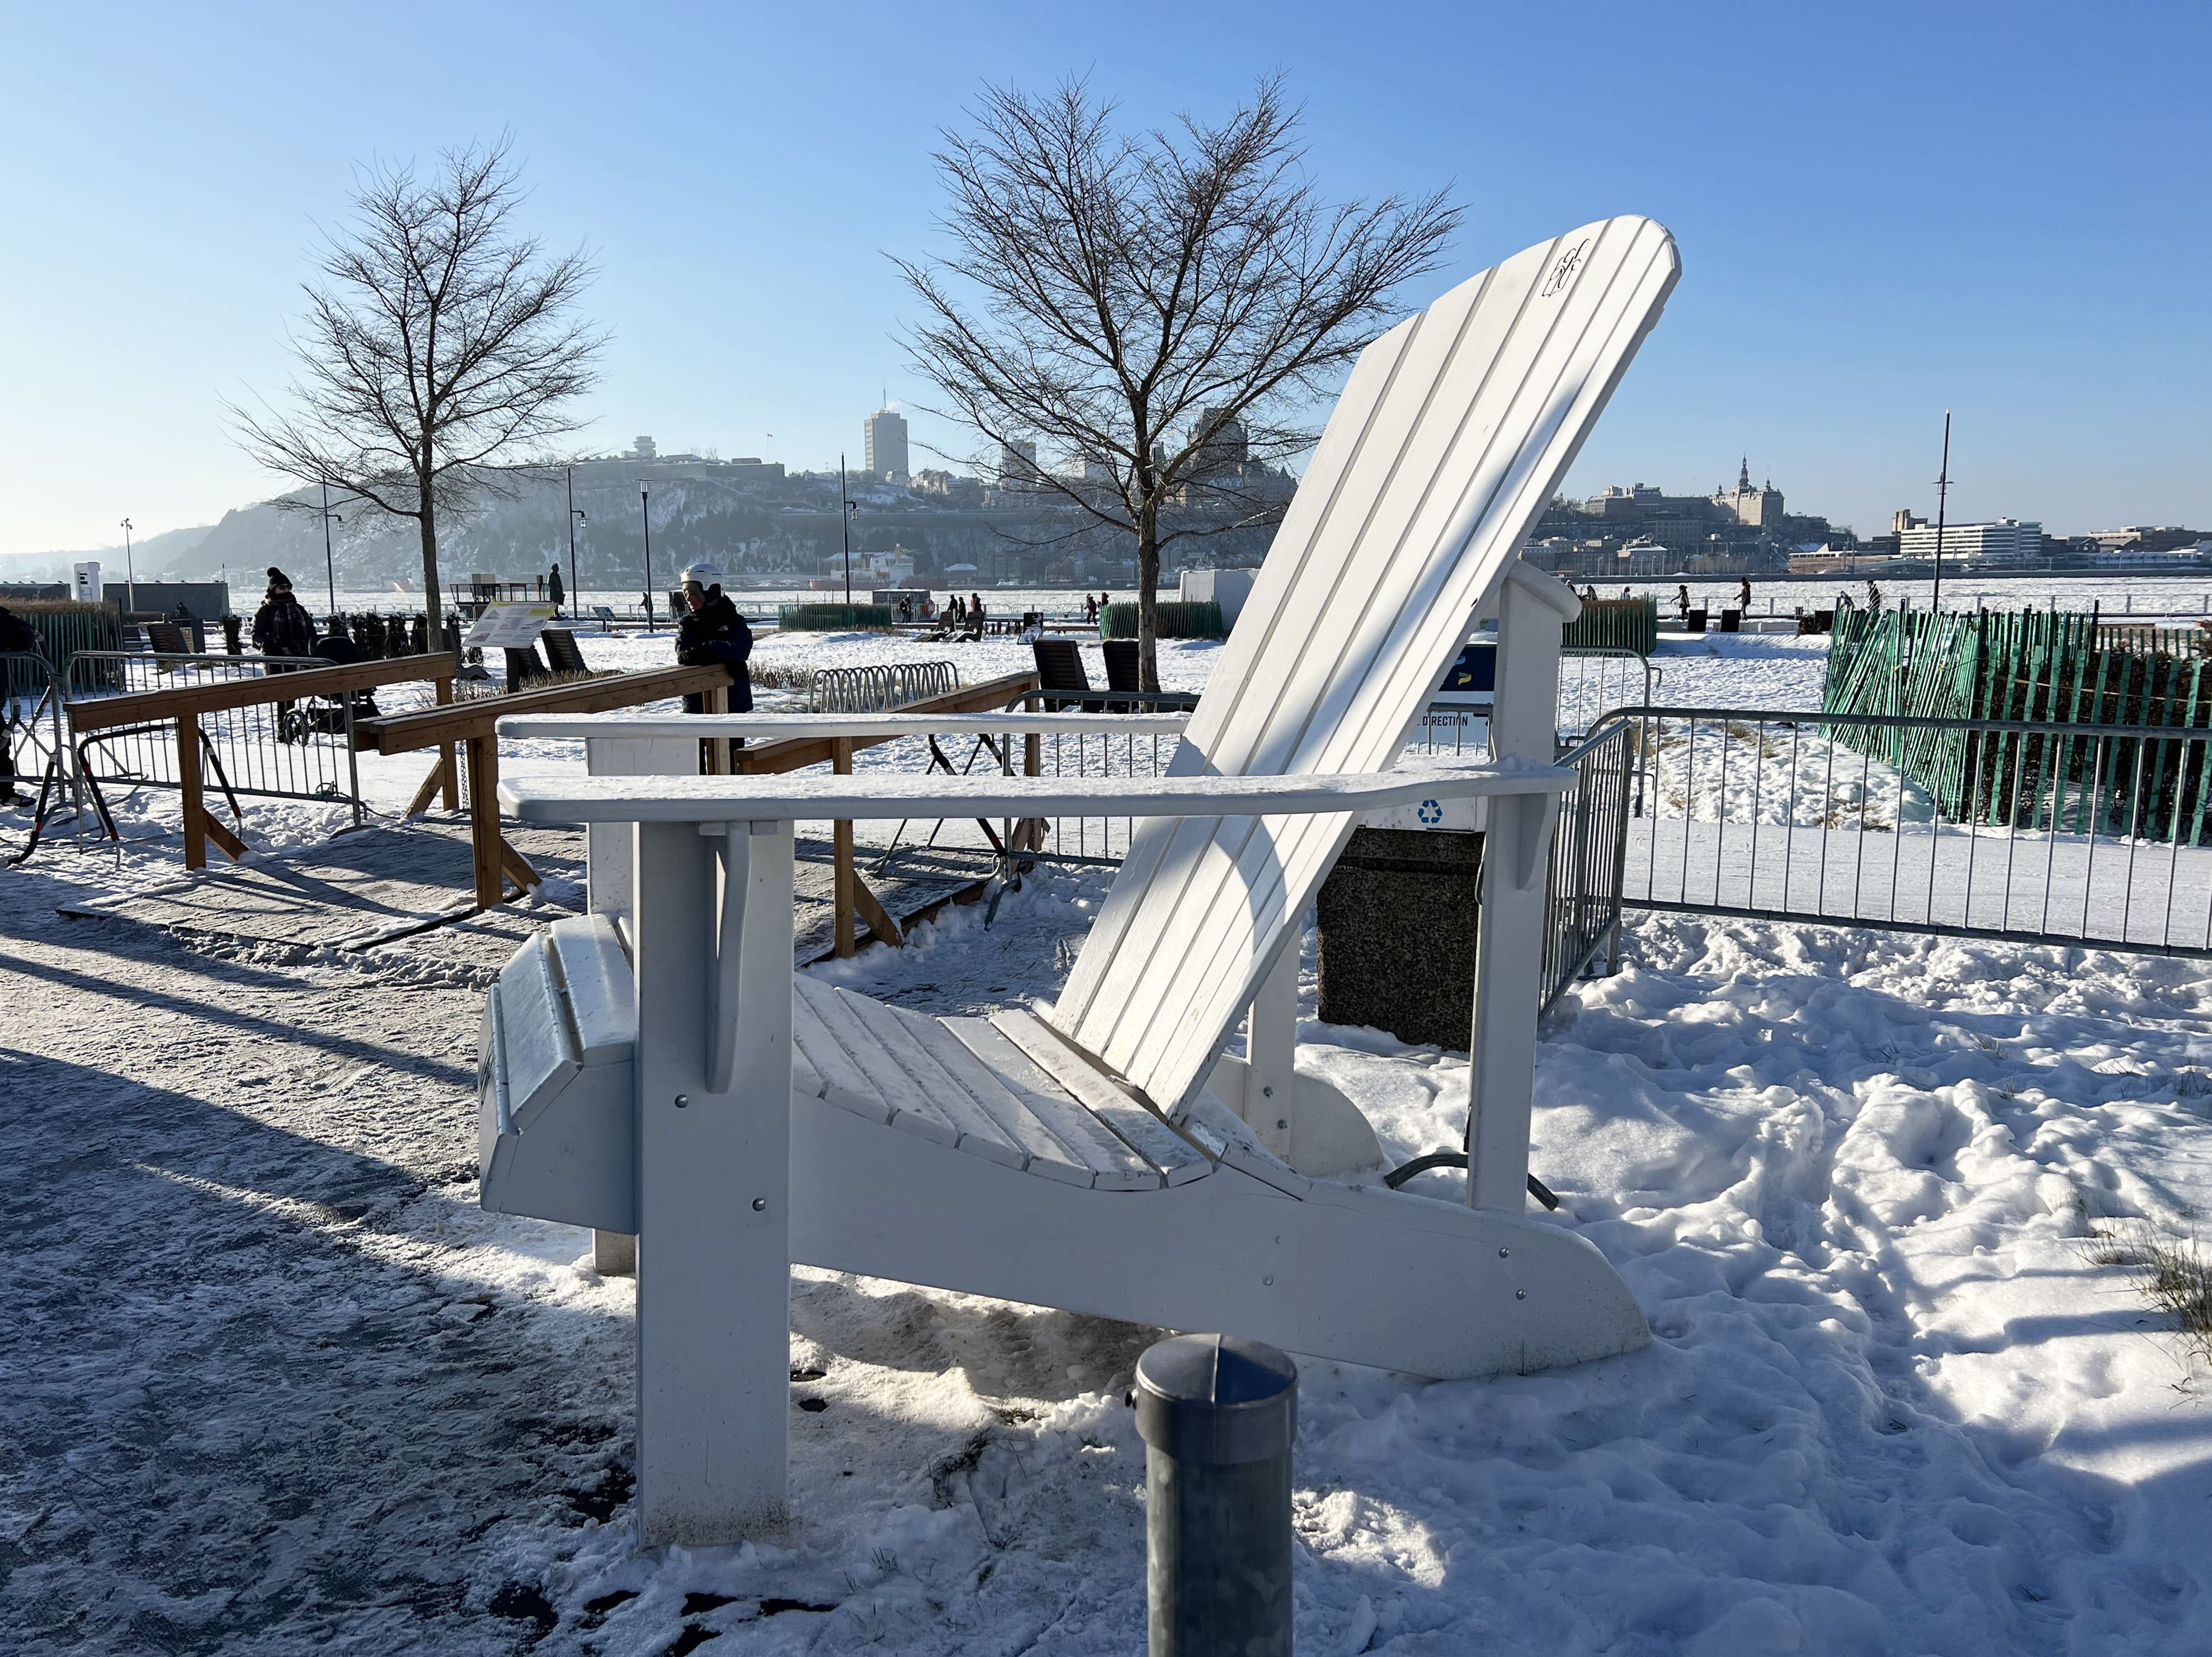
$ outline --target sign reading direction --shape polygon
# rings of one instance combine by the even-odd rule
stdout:
[[[544,627],[556,618],[556,609],[551,604],[495,604],[487,606],[465,635],[463,643],[473,647],[526,649],[534,645]]]

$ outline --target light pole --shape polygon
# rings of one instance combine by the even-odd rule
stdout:
[[[575,530],[578,521],[584,519],[586,515],[574,507],[573,465],[566,467],[568,513],[568,526],[569,559],[571,567],[570,594],[572,606],[580,614],[580,590],[578,582],[575,545]]]
[[[649,487],[641,483],[641,506],[644,539],[645,590],[643,594],[648,631],[655,631],[654,612],[650,557]]]
[[[1937,484],[1939,490],[1939,505],[1934,559],[1934,575],[1931,608],[1939,613],[1948,478],[1948,451],[1951,430],[1952,412],[1946,410],[1942,466]]]
[[[131,520],[126,518],[120,521],[125,533],[126,554],[126,598],[125,614],[135,610],[135,570],[133,564],[131,538],[132,528]]]
[[[857,509],[857,503],[847,497],[846,457],[841,451],[840,465],[841,534],[842,545],[846,606],[850,606],[853,601],[852,594],[849,535],[850,517]]]
[[[326,578],[330,617],[334,620],[337,613],[335,598],[334,564],[330,527],[332,521],[343,521],[342,517],[331,512],[328,505],[327,485],[326,482],[321,485],[321,506],[319,515],[322,521],[325,537]]]

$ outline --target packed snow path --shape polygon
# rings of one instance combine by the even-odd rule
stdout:
[[[585,1234],[476,1209],[470,1069],[479,986],[526,916],[346,959],[280,950],[228,959],[52,910],[116,878],[100,859],[62,854],[0,886],[0,1149],[9,1260],[0,1277],[0,1629],[11,1652],[663,1652],[711,1641],[717,1651],[1128,1654],[1143,1647],[1142,1450],[1121,1398],[1149,1331],[872,1281],[795,1273],[792,1355],[796,1528],[774,1546],[635,1557],[628,1534],[630,1285],[580,1270]],[[1543,1048],[1534,1164],[1637,1289],[1656,1330],[1650,1351],[1561,1374],[1447,1385],[1308,1363],[1296,1471],[1299,1649],[1310,1653],[2191,1653],[2211,1645],[2212,1429],[2203,1369],[2096,1252],[2091,1230],[2145,1222],[2179,1235],[2212,1191],[2212,995],[2185,963],[1669,919],[1633,928],[1626,972],[1577,989]],[[988,934],[975,910],[836,969],[839,980],[933,1011],[999,1006],[1055,985],[1104,881],[1048,874],[1007,899]],[[1306,1024],[1306,1057],[1364,1103],[1395,1155],[1456,1142],[1464,1115],[1464,1063],[1365,1032]]]

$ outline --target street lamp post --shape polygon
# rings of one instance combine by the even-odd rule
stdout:
[[[135,610],[135,569],[133,565],[131,539],[132,529],[131,521],[127,518],[120,521],[125,533],[126,556],[126,613]]]
[[[649,491],[647,485],[641,484],[641,506],[644,542],[645,590],[643,594],[648,631],[656,631],[650,557]]]
[[[575,543],[575,529],[578,521],[585,518],[585,514],[574,507],[573,465],[566,467],[568,512],[568,527],[569,560],[571,567],[570,594],[572,606],[580,616],[581,612],[580,590],[578,580]]]
[[[841,534],[842,547],[846,605],[849,607],[853,604],[851,575],[849,528],[851,516],[857,509],[857,503],[847,497],[846,457],[841,451],[840,466]]]
[[[331,512],[328,503],[326,482],[321,485],[321,506],[319,515],[322,521],[325,537],[326,582],[330,616],[334,621],[337,614],[335,598],[334,563],[330,525],[334,519],[342,522],[342,517]]]

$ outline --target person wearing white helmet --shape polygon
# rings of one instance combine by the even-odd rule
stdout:
[[[687,666],[723,665],[732,680],[726,705],[731,712],[750,712],[753,708],[748,661],[753,643],[749,627],[721,587],[722,573],[712,562],[698,561],[685,568],[681,577],[685,611],[678,621],[677,641],[678,661]],[[695,693],[684,697],[685,710],[691,714],[703,711],[703,697]]]

